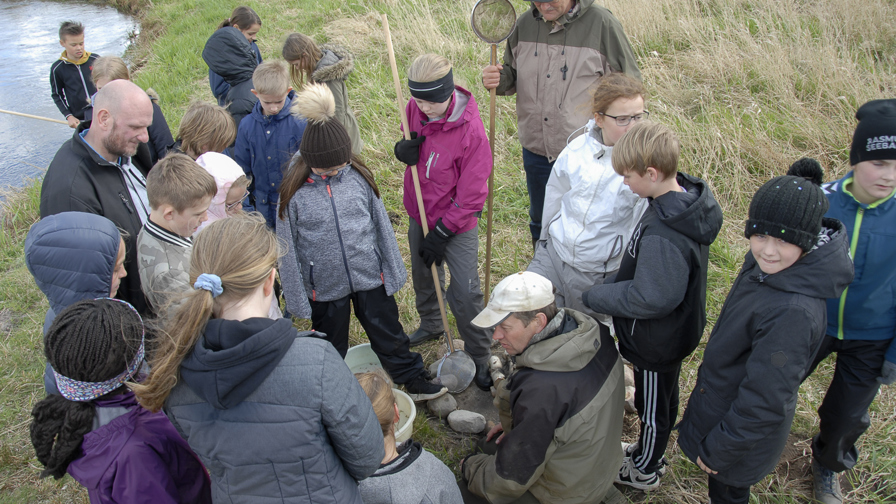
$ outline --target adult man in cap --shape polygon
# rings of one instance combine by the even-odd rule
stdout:
[[[40,203],[40,217],[71,211],[92,213],[104,216],[125,232],[126,257],[125,266],[128,275],[121,279],[117,297],[129,302],[141,313],[147,313],[148,307],[141,289],[137,259],[136,238],[149,213],[149,204],[146,194],[145,177],[152,165],[149,150],[145,143],[148,139],[147,127],[152,123],[152,104],[147,94],[137,85],[125,80],[115,80],[106,85],[95,95],[92,121],[81,123],[72,138],[62,145],[49,166],[42,185]]]
[[[487,307],[471,322],[476,326],[494,329],[493,337],[515,359],[516,369],[510,376],[496,385],[498,391],[495,401],[502,421],[488,432],[487,441],[499,434],[495,455],[474,454],[462,461],[461,472],[469,491],[492,502],[563,502],[568,504],[600,502],[618,494],[612,484],[622,457],[621,442],[624,395],[623,366],[608,329],[583,313],[567,308],[558,309],[554,301],[553,287],[549,280],[533,272],[521,272],[503,279],[495,288]]]
[[[533,243],[540,237],[545,190],[554,162],[567,143],[591,118],[589,103],[591,89],[602,76],[612,72],[622,72],[641,79],[635,55],[620,23],[610,11],[591,0],[532,0],[532,7],[519,17],[516,27],[508,39],[502,65],[489,65],[482,70],[482,83],[487,90],[495,88],[498,95],[517,95],[518,134],[523,150],[523,161],[530,200],[530,227]]]

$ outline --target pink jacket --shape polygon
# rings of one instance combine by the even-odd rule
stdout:
[[[454,99],[441,120],[426,123],[428,119],[412,99],[406,107],[410,130],[427,137],[420,147],[420,156],[417,167],[429,229],[433,228],[440,217],[447,228],[456,233],[463,233],[476,227],[478,218],[488,194],[487,181],[493,166],[490,147],[475,99],[468,91],[456,85]],[[421,225],[411,172],[408,166],[404,179],[404,205],[410,217]]]

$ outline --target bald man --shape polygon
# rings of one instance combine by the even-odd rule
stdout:
[[[149,149],[145,143],[148,139],[147,127],[152,123],[153,110],[149,97],[140,87],[128,81],[116,80],[106,85],[95,96],[92,122],[81,122],[72,138],[64,143],[57,152],[46,173],[41,190],[40,211],[41,217],[71,211],[94,213],[106,217],[127,233],[125,267],[127,274],[121,281],[117,297],[131,303],[141,313],[147,313],[148,307],[140,286],[136,249],[137,236],[150,211],[146,194],[145,177],[152,166]],[[60,278],[60,284],[67,279]]]

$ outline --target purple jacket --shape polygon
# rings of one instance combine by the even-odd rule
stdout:
[[[420,147],[420,156],[417,167],[429,229],[433,229],[440,217],[447,228],[456,233],[463,233],[476,227],[478,216],[488,195],[487,181],[493,165],[490,147],[475,99],[469,91],[456,86],[453,100],[442,119],[427,123],[428,119],[412,99],[406,107],[410,130],[427,137]],[[421,224],[411,171],[409,166],[404,176],[404,205],[410,217]]]
[[[93,430],[84,436],[80,456],[69,465],[67,472],[87,489],[91,503],[211,503],[210,483],[209,476],[199,460],[163,413],[152,413],[138,405],[134,393],[128,392],[109,399],[95,401],[97,412]]]

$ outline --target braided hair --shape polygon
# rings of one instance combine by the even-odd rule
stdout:
[[[107,299],[81,301],[70,306],[56,317],[45,337],[45,357],[57,373],[75,380],[89,382],[102,382],[114,378],[126,370],[138,351],[142,336],[142,323],[138,314],[126,304]],[[95,414],[94,401],[80,402],[70,401],[62,396],[53,394],[33,406],[30,434],[37,458],[45,467],[40,477],[52,476],[58,480],[64,476],[70,463],[78,457],[83,436],[91,431]],[[127,390],[124,385],[100,398],[119,394]]]

